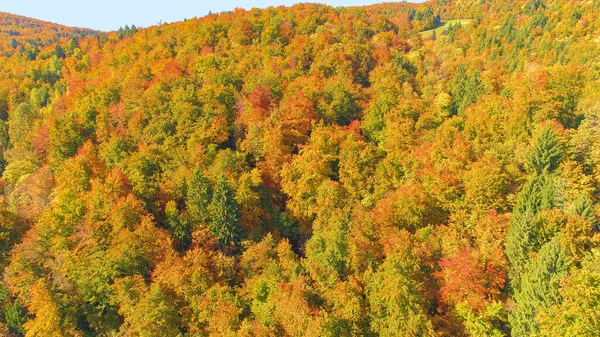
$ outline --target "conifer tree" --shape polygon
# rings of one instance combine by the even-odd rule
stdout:
[[[583,218],[587,220],[595,226],[597,225],[596,218],[594,212],[594,206],[592,202],[587,195],[581,195],[574,205],[574,213],[579,215],[583,217]]]
[[[454,113],[463,113],[469,105],[476,102],[479,97],[486,91],[481,80],[479,71],[475,71],[470,74],[467,73],[467,67],[463,64],[459,64],[456,70],[450,91],[452,98]]]
[[[600,318],[598,314],[600,310],[600,268],[600,255],[598,249],[593,249],[585,258],[581,264],[581,268],[574,269],[567,278],[561,284],[560,294],[562,298],[561,302],[540,313],[536,319],[539,325],[539,332],[534,336],[539,337],[567,336],[590,337],[597,336],[600,329]]]
[[[538,137],[534,140],[532,151],[528,159],[529,169],[540,174],[545,171],[554,172],[561,160],[563,155],[558,140],[557,134],[552,127],[546,127]]]
[[[195,168],[188,184],[186,199],[186,208],[188,220],[193,226],[199,223],[204,223],[207,221],[208,211],[208,206],[210,203],[212,196],[212,191],[209,180],[203,175],[200,168]]]
[[[510,263],[509,275],[512,289],[518,291],[520,287],[521,277],[525,267],[529,260],[530,253],[534,253],[543,244],[538,237],[538,230],[540,225],[537,215],[540,211],[554,209],[557,205],[556,186],[553,178],[553,174],[563,156],[559,147],[557,135],[551,127],[547,127],[534,141],[532,152],[529,157],[528,162],[531,174],[517,197],[517,202],[514,208],[506,240],[505,254]]]
[[[540,245],[538,238],[539,221],[536,216],[540,211],[554,208],[555,188],[553,180],[546,174],[539,175],[533,174],[524,185],[517,198],[517,202],[514,208],[506,239],[505,253],[510,264],[510,269],[509,274],[511,281],[511,285],[513,289],[518,289],[520,278],[525,266],[529,260],[530,253],[536,251]]]
[[[516,292],[514,297],[517,307],[509,316],[509,321],[512,326],[512,336],[529,336],[538,331],[538,325],[535,319],[538,312],[544,310],[561,301],[560,291],[560,283],[563,277],[567,275],[570,266],[568,254],[564,248],[560,236],[555,236],[552,240],[546,243],[540,250],[537,258],[527,265],[522,278],[520,289]]]
[[[238,244],[241,236],[240,216],[238,212],[238,205],[234,197],[234,190],[225,182],[225,178],[221,177],[217,183],[216,183],[212,199],[208,207],[208,211],[210,215],[209,229],[214,236],[219,239],[219,243],[223,247],[230,244]]]
[[[166,205],[165,209],[166,221],[167,225],[169,229],[177,240],[177,245],[180,250],[186,250],[189,246],[191,242],[191,236],[189,223],[184,219],[180,216],[179,211],[175,202],[170,200]]]
[[[536,215],[539,211],[551,209],[555,207],[556,201],[555,203],[556,195],[555,190],[556,188],[552,177],[546,174],[538,175],[533,173],[529,178],[523,187],[517,198],[517,202],[513,211],[515,213],[524,213],[529,212]]]
[[[506,242],[505,253],[510,264],[509,275],[511,282],[512,289],[519,289],[520,278],[529,259],[530,252],[534,250],[537,243],[536,238],[538,225],[533,214],[530,212],[514,214],[511,220],[509,230],[507,234]]]

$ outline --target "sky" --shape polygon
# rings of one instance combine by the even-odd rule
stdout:
[[[382,2],[387,0],[245,0],[122,0],[97,0],[93,1],[79,0],[0,0],[0,12],[8,12],[64,25],[105,31],[116,30],[126,25],[142,27],[183,20],[187,18],[201,17],[209,13],[209,11],[216,12],[232,10],[237,7],[244,8],[278,6],[282,5],[289,6],[299,2],[319,2],[334,6],[348,6],[367,5]],[[422,2],[416,0],[412,2]]]

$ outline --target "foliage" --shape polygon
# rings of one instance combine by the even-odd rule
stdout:
[[[71,28],[0,12],[0,173],[0,334],[19,336],[320,336],[595,336],[598,330],[598,230],[600,174],[600,43],[600,7],[592,1],[551,0],[477,1],[434,0],[419,4],[404,2],[337,8],[316,4],[232,11],[146,28],[128,26],[110,33]]]

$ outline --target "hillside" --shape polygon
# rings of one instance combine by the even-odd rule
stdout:
[[[0,288],[0,335],[29,336],[596,336],[600,328],[599,216],[600,164],[600,6],[592,1],[559,0],[434,0],[423,4],[387,3],[362,7],[337,8],[312,4],[226,12],[176,23],[107,33],[65,27],[0,12],[0,267],[4,272]],[[457,20],[470,22],[466,25],[450,25]]]
[[[73,27],[68,27],[27,17],[17,15],[3,12],[0,12],[0,29],[2,33],[7,33],[11,36],[20,36],[41,38],[41,35],[51,36],[53,34],[61,34],[57,37],[68,35],[84,34],[88,35],[94,32],[93,30]]]
[[[34,57],[40,48],[56,44],[61,40],[82,37],[90,35],[100,35],[101,33],[92,30],[68,27],[21,16],[0,12],[0,55],[7,57],[16,52],[25,54],[31,61]]]

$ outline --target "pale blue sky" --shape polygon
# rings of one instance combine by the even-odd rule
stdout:
[[[334,6],[348,6],[365,5],[382,2],[386,0],[315,0],[311,1],[301,0],[215,0],[211,1],[201,0],[99,0],[90,1],[82,0],[0,0],[0,11],[12,13],[70,26],[82,27],[108,31],[117,29],[122,26],[134,24],[141,27],[154,25],[161,21],[166,22],[180,21],[185,18],[200,17],[205,15],[210,11],[215,12],[231,10],[237,7],[245,8],[277,6],[284,5],[288,6],[300,2],[317,2],[324,3]],[[422,2],[417,0],[412,2]]]

